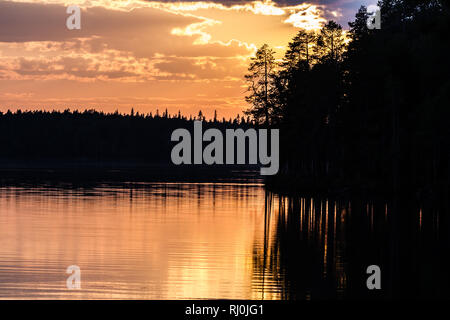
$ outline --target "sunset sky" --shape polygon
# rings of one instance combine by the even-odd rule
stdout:
[[[0,111],[23,109],[95,109],[110,112],[117,110],[128,114],[132,108],[142,113],[161,111],[167,108],[170,113],[197,114],[199,109],[210,118],[217,109],[219,117],[234,117],[248,107],[244,100],[246,88],[243,78],[250,58],[258,47],[267,42],[281,55],[289,41],[300,28],[317,29],[329,19],[337,20],[345,29],[361,4],[368,5],[377,1],[358,0],[298,1],[290,0],[270,1],[218,0],[206,2],[118,0],[112,1],[101,0],[39,1],[28,0],[0,1]],[[75,4],[81,7],[81,30],[70,30],[66,29],[67,6]]]

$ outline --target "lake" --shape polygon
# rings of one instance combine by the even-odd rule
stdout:
[[[57,185],[8,185],[0,187],[0,299],[316,299],[383,298],[414,296],[446,296],[449,282],[447,254],[449,246],[447,207],[430,206],[412,201],[349,200],[318,197],[282,196],[267,192],[261,183],[136,183],[109,184],[105,183],[88,186]],[[381,266],[383,290],[369,291],[366,286],[366,267],[373,264]],[[81,289],[75,290],[66,288],[66,268],[73,264],[81,269]]]

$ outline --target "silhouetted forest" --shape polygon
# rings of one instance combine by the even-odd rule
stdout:
[[[449,2],[414,0],[412,1],[384,0],[378,4],[381,9],[381,29],[369,29],[367,25],[368,13],[365,7],[360,8],[347,34],[338,23],[330,21],[318,32],[300,31],[290,43],[282,63],[278,65],[273,57],[274,53],[267,45],[263,46],[252,61],[247,77],[250,93],[246,100],[253,106],[247,111],[255,120],[281,129],[282,166],[279,175],[271,181],[271,185],[283,188],[330,189],[374,189],[395,192],[405,190],[447,190],[450,180],[449,166],[450,128],[448,124],[450,113],[450,68],[448,36],[450,32]]]
[[[194,120],[203,120],[204,131],[210,127],[221,129],[241,127],[246,128],[253,126],[252,122],[248,119],[238,116],[234,119],[224,119],[219,120],[215,117],[207,121],[201,111],[197,116],[188,118],[180,114],[171,116],[166,110],[162,115],[142,114],[136,113],[132,110],[130,114],[106,113],[90,110],[82,112],[67,110],[63,112],[55,111],[50,112],[42,111],[19,111],[0,113],[0,161],[33,160],[51,161],[56,160],[85,160],[120,161],[137,160],[149,164],[154,163],[171,164],[170,154],[175,142],[171,142],[171,135],[174,130],[180,128],[185,128],[192,132]]]

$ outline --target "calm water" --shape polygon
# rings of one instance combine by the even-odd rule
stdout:
[[[54,299],[299,299],[365,297],[439,296],[446,295],[449,282],[447,274],[448,224],[442,210],[414,204],[405,207],[392,203],[277,196],[268,192],[259,184],[224,184],[158,183],[112,186],[107,184],[81,188],[56,186],[35,187],[0,187],[0,298]],[[367,292],[365,267],[377,263],[382,269],[383,290],[377,293]],[[67,290],[66,285],[66,267],[77,264],[81,269],[81,290]]]

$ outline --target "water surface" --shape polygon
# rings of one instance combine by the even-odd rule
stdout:
[[[261,297],[259,280],[253,277],[253,251],[261,241],[264,227],[264,191],[261,185],[225,184],[149,184],[140,186],[124,187],[98,186],[94,188],[39,188],[5,187],[0,190],[0,297],[5,298],[171,299],[214,298],[256,299]],[[81,270],[81,290],[74,291],[66,289],[66,267],[77,264]],[[270,296],[277,297],[277,288],[266,282],[271,292]]]
[[[447,296],[449,280],[446,256],[449,251],[448,220],[445,210],[425,206],[411,200],[405,205],[396,201],[341,200],[320,197],[280,196],[267,192],[261,184],[213,183],[148,183],[144,184],[102,184],[88,187],[60,186],[4,186],[0,188],[0,299],[33,299],[325,299],[415,297]],[[372,264],[380,265],[383,273],[381,291],[369,292],[366,286],[366,267]],[[69,290],[66,286],[66,267],[77,264],[81,270],[81,290]]]

